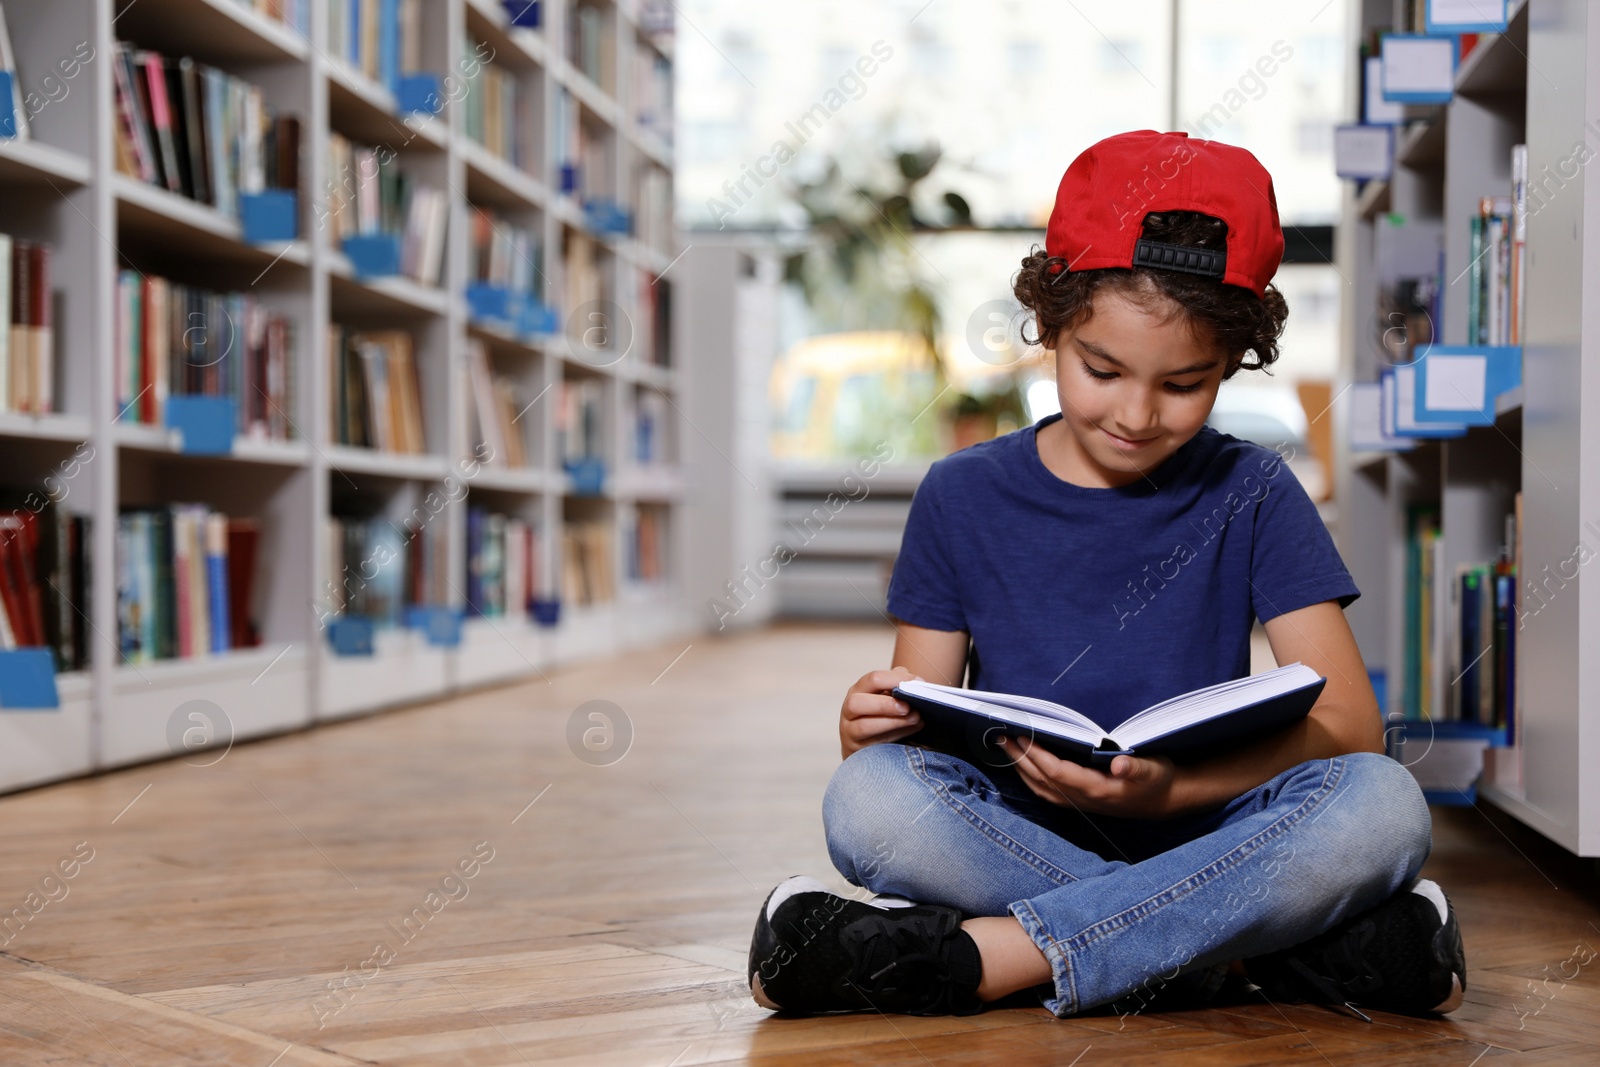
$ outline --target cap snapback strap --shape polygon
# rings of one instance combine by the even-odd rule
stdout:
[[[1221,279],[1225,275],[1226,261],[1226,249],[1207,249],[1175,245],[1142,238],[1135,243],[1133,266],[1171,270]]]

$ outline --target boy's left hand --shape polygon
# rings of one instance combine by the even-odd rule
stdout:
[[[1166,757],[1116,756],[1107,772],[1063,760],[1030,741],[1006,737],[1001,744],[1030,790],[1048,802],[1085,811],[1133,818],[1165,818],[1175,813],[1172,794],[1176,773],[1175,764]]]

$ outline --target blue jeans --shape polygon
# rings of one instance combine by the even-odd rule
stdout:
[[[1389,897],[1415,877],[1431,849],[1431,817],[1413,776],[1387,756],[1365,753],[1302,763],[1211,812],[1172,820],[1138,820],[1085,814],[1036,799],[1009,767],[988,772],[956,757],[928,749],[886,742],[857,750],[836,770],[824,798],[824,818],[830,857],[848,881],[874,892],[958,908],[968,916],[1014,916],[1050,962],[1055,993],[1043,1002],[1057,1017],[1070,1015],[1159,985],[1179,973],[1279,950],[1306,940]]]

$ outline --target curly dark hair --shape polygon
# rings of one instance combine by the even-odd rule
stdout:
[[[1023,340],[1053,349],[1062,329],[1078,326],[1092,315],[1094,294],[1103,289],[1120,294],[1148,312],[1184,315],[1199,340],[1217,343],[1229,356],[1224,378],[1230,378],[1238,369],[1265,370],[1279,357],[1278,343],[1288,315],[1287,302],[1271,283],[1259,300],[1252,291],[1207,277],[1160,269],[1114,268],[1068,271],[1064,259],[1049,256],[1035,245],[1012,284],[1015,298],[1034,315],[1039,336]],[[1202,248],[1224,248],[1228,226],[1221,219],[1191,211],[1152,212],[1144,218],[1142,237],[1170,244]]]

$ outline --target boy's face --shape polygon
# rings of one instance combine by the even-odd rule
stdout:
[[[1226,368],[1226,353],[1193,337],[1182,313],[1166,316],[1146,311],[1118,293],[1103,291],[1095,295],[1092,315],[1073,329],[1062,329],[1056,343],[1057,388],[1063,414],[1060,431],[1040,449],[1048,467],[1072,483],[1093,487],[1128,485],[1157,467],[1200,430],[1212,408]]]

